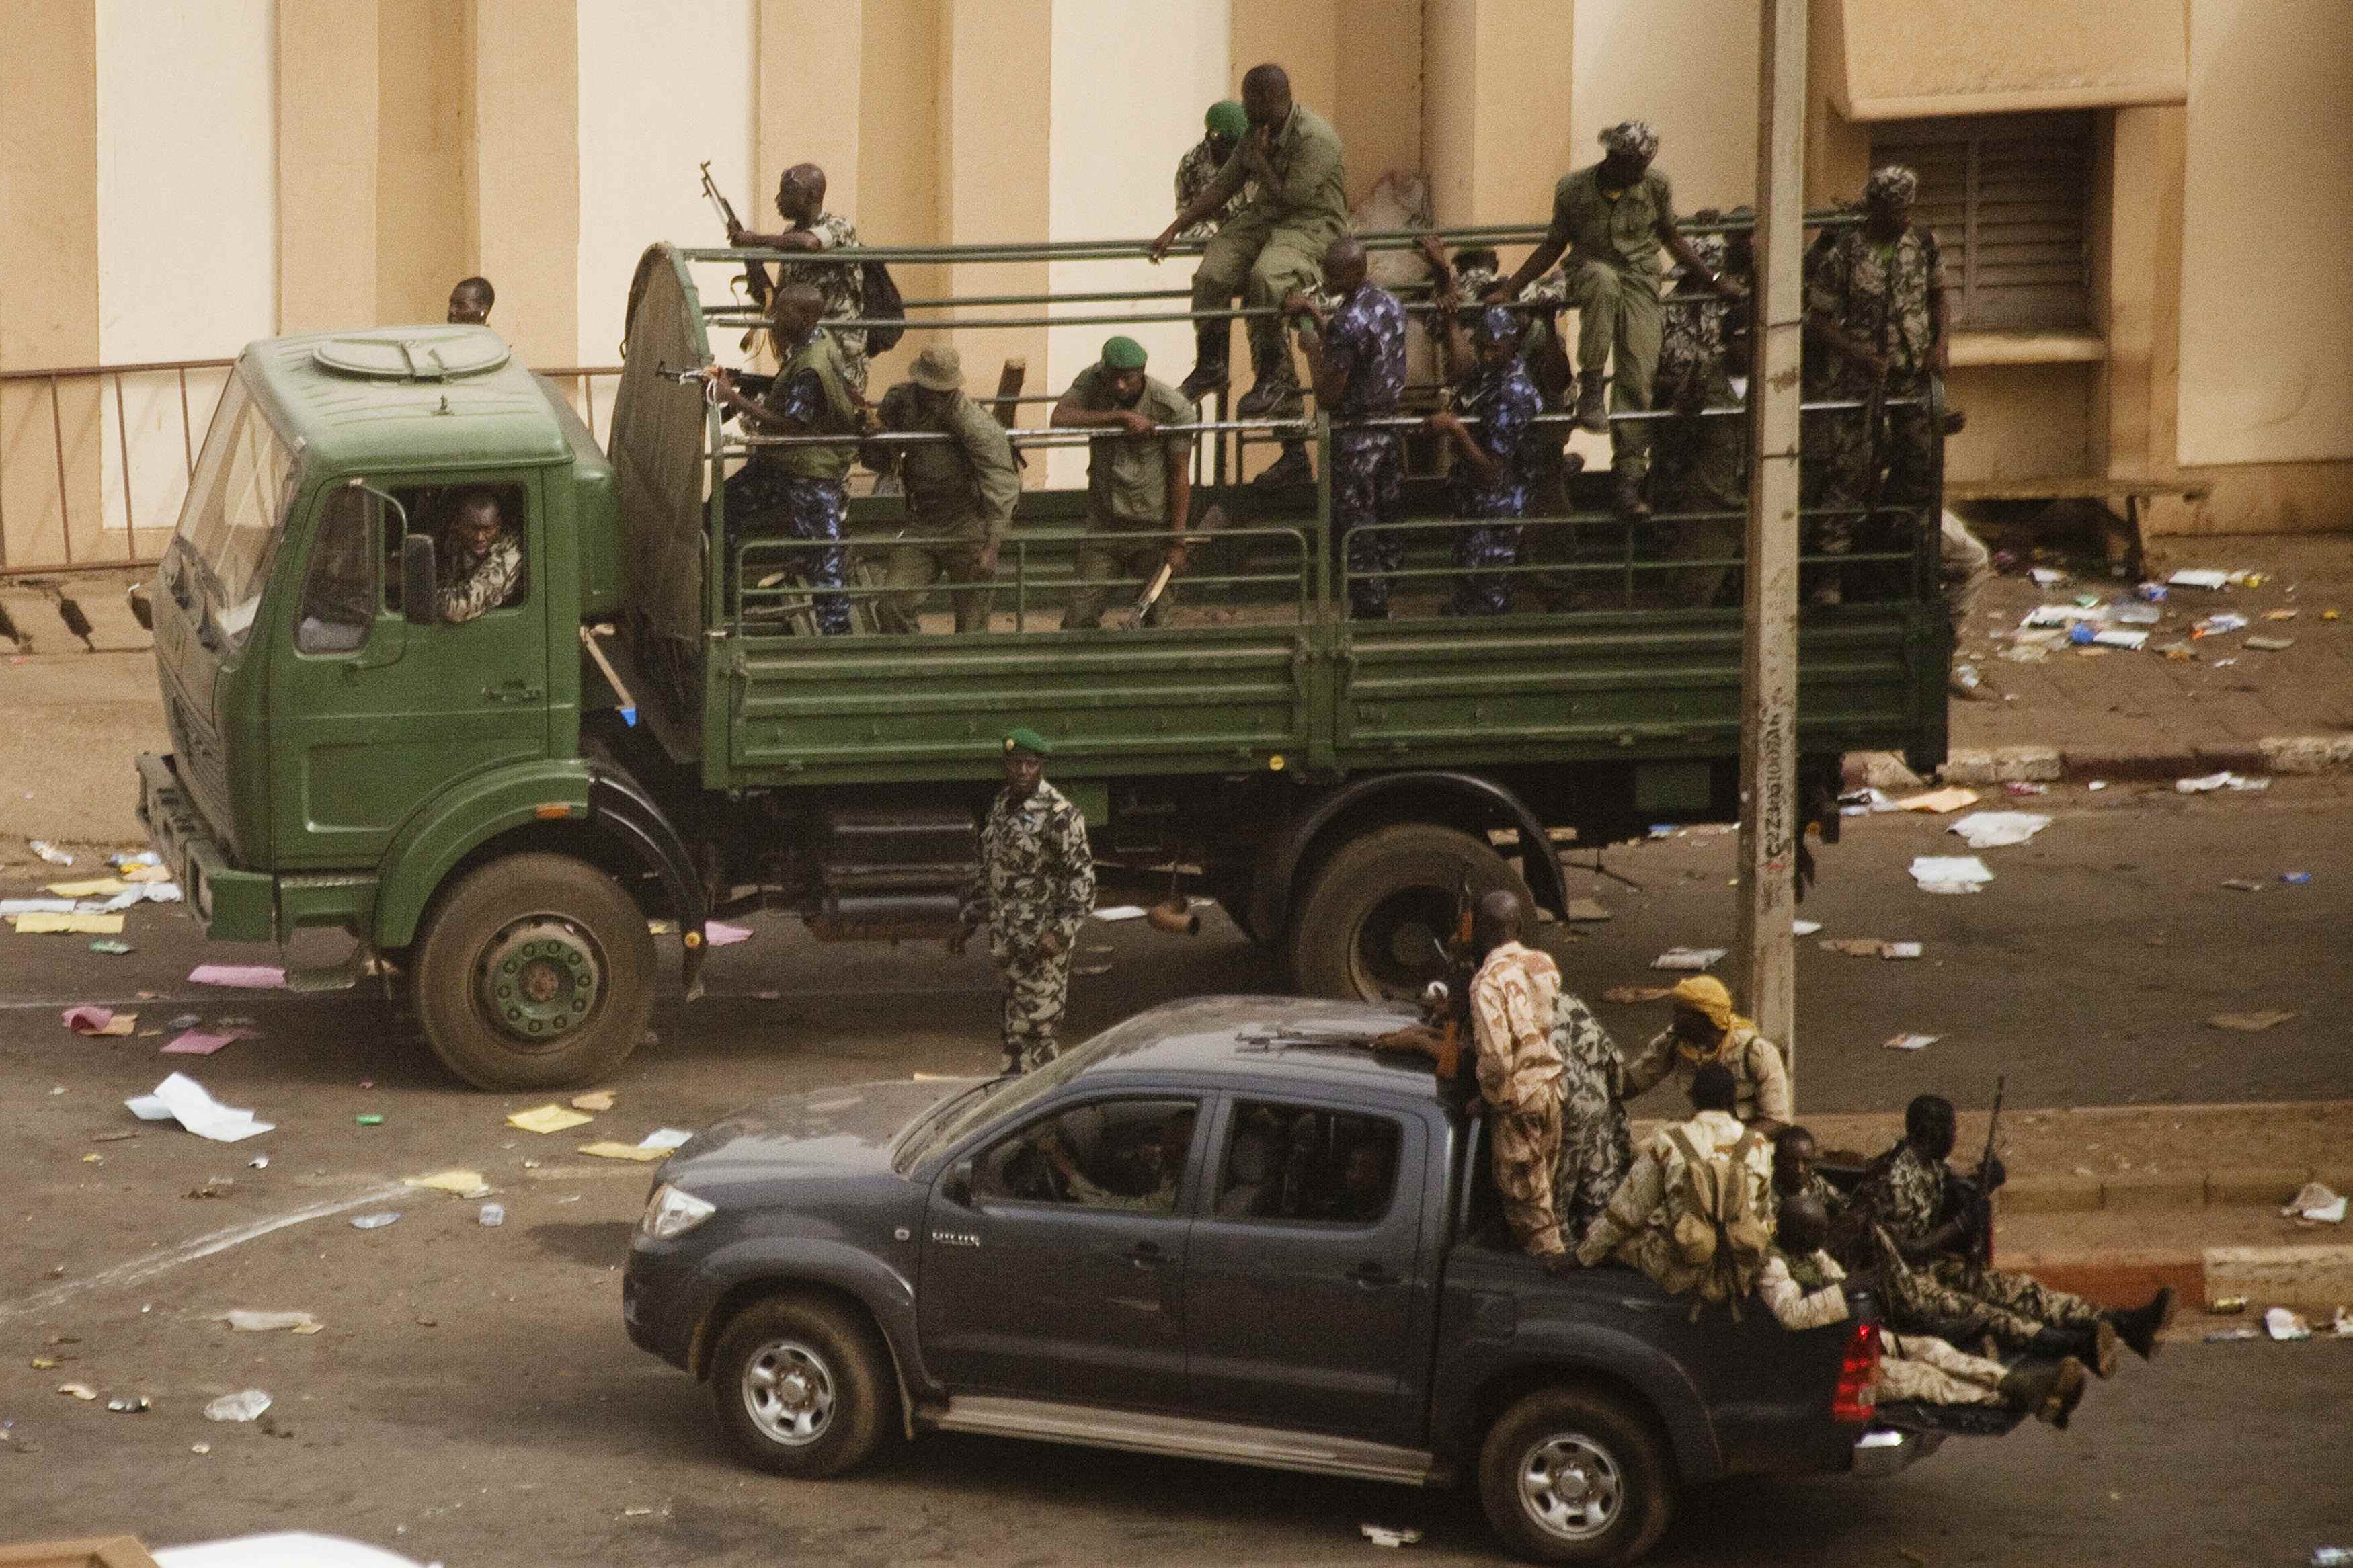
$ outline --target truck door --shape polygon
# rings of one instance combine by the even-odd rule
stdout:
[[[397,479],[330,485],[315,498],[298,594],[273,662],[269,709],[274,831],[279,866],[350,868],[375,866],[401,825],[425,801],[455,779],[546,752],[548,667],[541,494],[537,476],[525,474],[450,487]],[[449,582],[453,521],[470,493],[491,499],[521,555],[522,572],[505,595],[463,621],[412,625],[398,600],[402,512],[383,503],[377,492],[393,496],[406,512],[406,531],[433,532]]]
[[[927,1363],[951,1388],[1092,1404],[1173,1408],[1185,1394],[1184,1277],[1192,1188],[1198,1184],[1198,1100],[1185,1096],[1099,1098],[1050,1111],[953,1165],[931,1196],[921,1262],[919,1319]]]
[[[1231,1099],[1217,1133],[1214,1180],[1191,1237],[1185,1289],[1191,1403],[1203,1414],[1268,1425],[1296,1426],[1399,1444],[1414,1441],[1414,1422],[1401,1397],[1406,1363],[1427,1331],[1428,1293],[1420,1282],[1420,1229],[1427,1141],[1419,1122],[1313,1100]]]

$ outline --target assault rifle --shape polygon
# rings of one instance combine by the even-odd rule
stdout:
[[[1992,1196],[2006,1181],[2006,1173],[1996,1153],[1997,1132],[2006,1086],[2006,1074],[1999,1077],[1981,1160],[1971,1176],[1952,1175],[1948,1201],[1955,1216],[1967,1219],[1967,1245],[1970,1258],[1980,1267],[1990,1267],[1993,1237]]]
[[[716,184],[709,172],[709,161],[700,164],[702,191],[711,203],[731,241],[735,232],[742,226],[732,204]],[[765,264],[751,260],[741,276],[744,288],[754,304],[765,314],[768,308],[773,284]],[[745,331],[740,346],[748,349],[757,332],[757,328]]]

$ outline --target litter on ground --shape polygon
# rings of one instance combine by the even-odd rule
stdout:
[[[2275,1306],[2267,1310],[2264,1315],[2264,1329],[2274,1342],[2288,1342],[2306,1340],[2312,1338],[2312,1331],[2306,1319],[2286,1308]]]
[[[1936,894],[1957,894],[1974,893],[1994,879],[1991,872],[1978,857],[1940,857],[1916,856],[1911,862],[1909,870],[1920,890]]]
[[[103,1006],[79,1005],[63,1010],[62,1020],[65,1027],[78,1035],[89,1037],[125,1037],[132,1034],[137,1026],[137,1013],[116,1013]]]
[[[2336,1193],[2324,1184],[2315,1181],[2306,1183],[2281,1212],[2283,1216],[2313,1223],[2341,1224],[2347,1218],[2348,1198]]]
[[[304,1335],[314,1334],[322,1331],[325,1325],[308,1311],[231,1310],[215,1317],[214,1321],[227,1323],[231,1331],[252,1332],[287,1331]]]
[[[612,1110],[616,1102],[614,1091],[608,1090],[598,1090],[585,1093],[574,1097],[570,1102],[571,1107],[575,1110],[592,1112],[601,1112]]]
[[[161,1048],[166,1054],[185,1054],[208,1056],[238,1040],[257,1037],[252,1031],[241,1028],[213,1031],[187,1029]]]
[[[2265,1031],[2298,1016],[2293,1011],[2266,1010],[2247,1012],[2229,1012],[2213,1015],[2207,1021],[2211,1027],[2249,1033]]]
[[[404,1178],[404,1184],[410,1187],[447,1191],[460,1197],[473,1198],[487,1194],[491,1190],[479,1172],[463,1169],[450,1169],[418,1177]]]
[[[2166,581],[2168,586],[2194,587],[2212,591],[2221,591],[2228,585],[2230,574],[2220,570],[2201,569],[2180,569],[2171,574]]]
[[[714,948],[735,944],[749,940],[753,934],[751,928],[718,921],[707,921],[704,929],[705,941],[708,946]]]
[[[350,1223],[353,1227],[366,1230],[382,1228],[396,1223],[401,1216],[400,1211],[385,1211],[355,1216]]]
[[[1903,1033],[1891,1037],[1883,1043],[1885,1048],[1906,1051],[1921,1050],[1933,1044],[1940,1037],[1933,1035],[1912,1033]]]
[[[1961,836],[1972,850],[2006,847],[2027,843],[2053,819],[2044,815],[2010,811],[1982,811],[1970,814],[1950,826],[1947,831]]]
[[[279,966],[250,965],[201,964],[192,970],[187,977],[190,983],[224,987],[257,989],[285,989],[287,984],[283,968]]]
[[[1092,918],[1099,921],[1116,922],[1144,918],[1146,912],[1144,906],[1131,904],[1099,908],[1092,911]]]
[[[210,1421],[240,1423],[253,1421],[269,1408],[272,1399],[265,1390],[247,1389],[237,1393],[221,1396],[208,1403],[204,1409],[205,1417]]]
[[[78,934],[100,936],[119,936],[124,929],[123,918],[120,913],[50,912],[29,912],[9,917],[17,934]]]
[[[1976,804],[1978,798],[1975,791],[1962,786],[1951,786],[1908,798],[1895,803],[1895,809],[1905,811],[1920,811],[1939,814],[1946,813]]]
[[[70,866],[75,863],[73,856],[58,849],[51,844],[38,840],[28,840],[27,848],[43,861],[50,864]]]
[[[2177,779],[2175,789],[2181,794],[2198,794],[2227,789],[2233,791],[2258,791],[2267,789],[2271,781],[2267,778],[2251,778],[2225,770],[2211,774]]]
[[[596,1158],[647,1163],[665,1158],[670,1152],[666,1149],[647,1147],[641,1144],[634,1145],[617,1141],[606,1140],[577,1147],[577,1152]]]
[[[1607,988],[1602,994],[1602,1001],[1619,1005],[1638,1005],[1662,1000],[1672,994],[1672,987],[1621,984]]]
[[[506,1118],[508,1124],[522,1130],[544,1135],[588,1123],[594,1118],[552,1103],[512,1114]]]
[[[1652,969],[1688,972],[1704,972],[1724,958],[1729,950],[1714,948],[1701,949],[1679,946],[1671,949],[1653,959],[1651,965]]]
[[[190,1132],[215,1142],[232,1142],[274,1130],[274,1125],[259,1121],[250,1110],[227,1106],[216,1101],[195,1080],[174,1071],[150,1094],[124,1100],[125,1107],[143,1121],[175,1120]]]

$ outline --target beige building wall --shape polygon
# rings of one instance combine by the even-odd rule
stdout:
[[[1662,138],[1658,166],[1671,175],[1678,211],[1684,216],[1704,206],[1728,207],[1754,201],[1756,180],[1756,123],[1760,31],[1757,6],[1710,0],[1576,0],[1574,108],[1563,169],[1586,166],[1602,156],[1597,138],[1603,128],[1628,120],[1648,121]]]
[[[463,130],[469,89],[465,48],[465,0],[399,0],[377,7],[377,102],[375,159],[375,316],[383,323],[442,321],[452,285],[472,272],[467,261]],[[364,47],[364,40],[346,34],[345,50]],[[293,0],[278,0],[282,13]]]

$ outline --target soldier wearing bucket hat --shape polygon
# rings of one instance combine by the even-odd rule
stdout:
[[[886,563],[887,582],[893,592],[880,600],[879,617],[885,632],[908,636],[921,631],[918,616],[933,584],[944,579],[959,585],[950,589],[957,633],[987,631],[991,591],[984,584],[996,574],[998,551],[1009,526],[1021,486],[1007,432],[987,411],[965,395],[960,355],[953,346],[934,343],[915,356],[905,381],[885,394],[877,413],[883,432],[947,437],[897,446],[870,444],[867,460],[879,470],[896,465],[910,521]]]
[[[972,932],[986,927],[992,956],[1004,974],[1007,987],[1001,1026],[1005,1073],[1032,1070],[1058,1055],[1056,1033],[1066,1005],[1071,959],[1080,928],[1092,909],[1095,876],[1084,818],[1078,808],[1044,779],[1043,762],[1054,748],[1037,730],[1019,725],[1006,731],[1000,743],[1005,783],[985,816],[979,835],[980,868],[965,897],[957,931],[947,940],[950,953],[960,952]]]
[[[1134,339],[1122,335],[1106,340],[1098,362],[1082,371],[1051,412],[1052,426],[1107,432],[1090,440],[1088,533],[1093,535],[1080,546],[1075,569],[1082,584],[1064,616],[1065,627],[1095,629],[1116,581],[1150,578],[1164,562],[1181,568],[1190,502],[1190,435],[1159,435],[1160,426],[1189,422],[1193,408],[1177,390],[1146,374],[1146,353]],[[1145,618],[1147,625],[1161,625],[1173,595],[1164,591]]]

